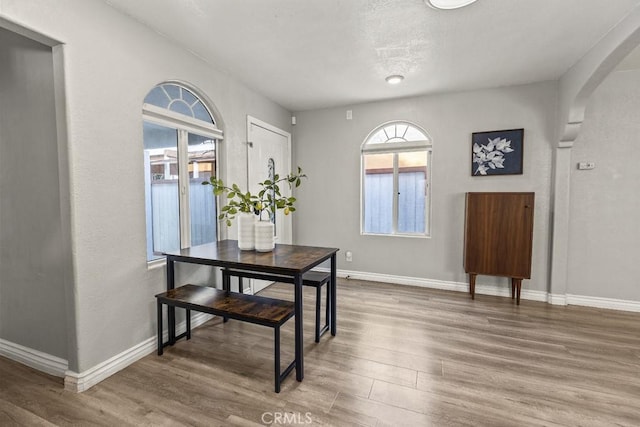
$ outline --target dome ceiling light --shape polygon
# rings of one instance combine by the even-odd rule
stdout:
[[[477,0],[425,0],[425,3],[429,6],[436,9],[440,9],[447,10],[456,9],[472,4]]]
[[[402,82],[404,78],[404,76],[400,75],[391,75],[387,77],[386,76],[385,81],[388,83],[392,85],[396,85]]]

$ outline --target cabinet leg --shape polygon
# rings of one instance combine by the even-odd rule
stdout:
[[[511,278],[511,298],[514,299],[516,294],[516,280],[515,278]]]
[[[472,299],[475,299],[475,290],[476,274],[470,274],[469,277],[470,287],[469,289]]]
[[[522,284],[522,279],[516,279],[516,290],[517,294],[516,297],[516,302],[518,306],[520,303],[521,288]]]

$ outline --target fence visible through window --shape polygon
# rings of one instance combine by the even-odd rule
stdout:
[[[217,240],[217,209],[214,194],[201,183],[216,175],[216,142],[222,139],[222,132],[216,128],[213,118],[200,99],[184,87],[173,84],[163,84],[156,87],[147,95],[143,109],[143,123],[147,228],[147,260],[153,260],[161,257],[164,252],[211,242]]]
[[[425,133],[411,124],[404,122],[397,122],[383,125],[372,132],[363,145],[362,151],[363,177],[363,207],[362,232],[366,234],[385,234],[428,235],[429,189],[431,143]]]

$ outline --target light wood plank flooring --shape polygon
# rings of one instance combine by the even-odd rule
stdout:
[[[339,281],[338,336],[325,335],[319,344],[313,343],[313,289],[305,289],[305,380],[298,384],[293,373],[284,383],[280,395],[273,392],[272,329],[245,323],[215,319],[195,330],[191,341],[181,341],[160,357],[151,354],[80,395],[63,390],[62,381],[0,357],[0,425],[185,425],[208,426],[300,425],[371,426],[578,426],[640,425],[640,314],[574,307],[559,307],[526,300],[518,307],[509,299],[479,295],[473,302],[467,294],[349,280]],[[293,320],[282,330],[283,364],[293,355]],[[291,285],[277,284],[262,292],[267,296],[291,300]]]

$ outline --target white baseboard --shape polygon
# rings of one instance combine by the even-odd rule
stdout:
[[[74,392],[82,392],[87,390],[94,385],[123,369],[140,359],[156,351],[157,349],[157,337],[154,336],[146,340],[83,372],[79,373],[71,371],[66,371],[65,380],[65,389]],[[194,313],[192,317],[191,325],[193,329],[211,319],[214,316],[204,313]],[[176,325],[176,333],[179,334],[186,330],[186,323],[184,321]],[[168,340],[168,333],[165,329],[163,340]]]
[[[635,312],[640,312],[640,301],[626,300],[615,299],[599,297],[594,297],[577,295],[567,294],[566,299],[568,305],[575,305],[615,310]]]
[[[549,293],[548,296],[548,302],[553,305],[560,305],[564,306],[568,305],[567,300],[567,295],[559,294],[553,294]]]
[[[585,296],[569,294],[565,295],[552,294],[545,291],[529,290],[522,288],[520,299],[545,302],[555,305],[573,305],[633,312],[640,312],[640,301],[613,299],[609,298]],[[464,292],[469,292],[469,284],[465,283],[401,276],[345,270],[337,270],[337,277],[395,284]],[[510,297],[510,286],[483,285],[476,283],[476,294]],[[318,268],[319,271],[329,271],[329,268]]]
[[[64,377],[68,367],[68,361],[64,359],[7,341],[0,339],[0,355],[28,366],[35,369],[57,377]]]
[[[467,283],[420,278],[354,271],[342,270],[337,270],[337,277],[395,284],[463,292],[469,292],[469,284]],[[485,285],[476,283],[476,294],[510,297],[510,286]],[[542,291],[522,289],[521,294],[521,299],[547,302],[547,292]],[[328,271],[326,268],[322,271]]]

